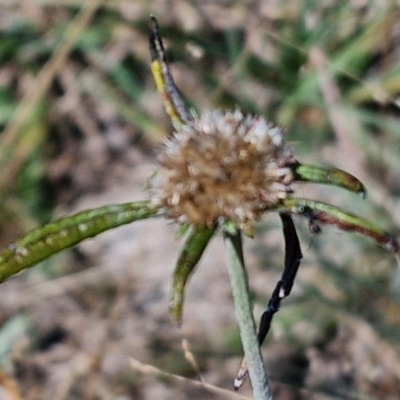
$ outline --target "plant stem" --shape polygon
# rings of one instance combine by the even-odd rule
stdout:
[[[249,296],[249,290],[242,249],[242,243],[240,231],[235,233],[224,231],[223,233],[226,252],[228,269],[236,314],[239,326],[241,339],[248,367],[251,382],[253,390],[253,396],[254,400],[272,400],[272,395],[269,386],[263,361],[256,333],[256,328],[252,311],[252,307]]]

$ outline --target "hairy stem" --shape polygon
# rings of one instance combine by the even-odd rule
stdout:
[[[249,296],[249,292],[247,278],[242,250],[242,242],[240,232],[233,233],[225,230],[223,233],[226,252],[228,269],[237,319],[238,321],[242,343],[247,363],[250,378],[253,390],[253,396],[255,400],[272,400],[272,395],[269,386],[264,365],[262,358],[256,333],[256,329],[252,311],[252,307]]]

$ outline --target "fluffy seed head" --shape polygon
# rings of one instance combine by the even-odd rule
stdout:
[[[225,112],[218,110],[206,111],[189,124],[184,124],[165,142],[165,146],[158,158],[160,168],[150,181],[149,186],[153,203],[165,210],[166,216],[185,223],[211,226],[221,219],[231,219],[241,229],[248,232],[252,230],[252,225],[266,208],[273,206],[292,192],[293,175],[289,166],[294,160],[291,151],[283,140],[281,129],[268,124],[263,117],[244,116],[239,110]]]

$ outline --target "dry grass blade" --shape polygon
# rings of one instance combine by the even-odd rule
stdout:
[[[159,369],[151,365],[142,363],[136,359],[130,358],[130,366],[136,371],[148,376],[154,377],[158,379],[162,379],[171,383],[194,388],[204,389],[213,394],[223,396],[223,398],[234,400],[251,400],[251,397],[244,396],[229,390],[222,389],[216,386],[203,382],[196,381],[178,375],[170,374]]]
[[[86,1],[81,11],[70,25],[66,32],[65,37],[59,48],[52,57],[41,70],[38,77],[28,92],[24,97],[17,108],[13,117],[1,136],[0,145],[4,154],[7,156],[12,153],[12,149],[16,147],[18,143],[27,131],[21,130],[31,117],[36,107],[48,90],[54,78],[63,66],[73,46],[90,22],[95,13],[105,0],[94,0],[92,1]],[[0,181],[0,186],[3,187],[8,185],[13,180],[22,161],[19,157],[17,166],[13,161],[6,164],[4,159],[0,160],[0,164],[3,169]]]

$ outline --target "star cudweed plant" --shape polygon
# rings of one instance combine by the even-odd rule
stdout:
[[[326,203],[296,196],[296,184],[303,182],[321,183],[340,187],[365,196],[365,188],[359,180],[345,171],[302,164],[297,160],[290,146],[285,142],[282,130],[259,116],[247,115],[238,109],[225,111],[216,109],[197,114],[187,108],[175,84],[168,65],[156,18],[151,15],[150,36],[151,70],[166,111],[171,119],[175,131],[166,139],[158,158],[158,169],[149,180],[146,200],[98,208],[60,219],[30,232],[10,245],[0,253],[0,282],[62,250],[110,229],[139,220],[155,217],[163,217],[175,221],[187,236],[172,277],[170,311],[173,322],[181,323],[186,285],[208,244],[217,231],[221,231],[226,246],[228,269],[246,358],[242,363],[235,384],[238,389],[249,371],[255,399],[266,399],[271,397],[259,349],[269,330],[274,314],[278,311],[281,301],[290,294],[302,256],[292,215],[304,217],[312,233],[320,233],[322,225],[332,225],[344,231],[357,232],[372,239],[399,257],[399,245],[393,236],[365,220]],[[263,314],[256,335],[248,292],[241,240],[242,234],[252,237],[255,224],[268,212],[278,212],[282,223],[285,246],[285,256],[283,272]]]

